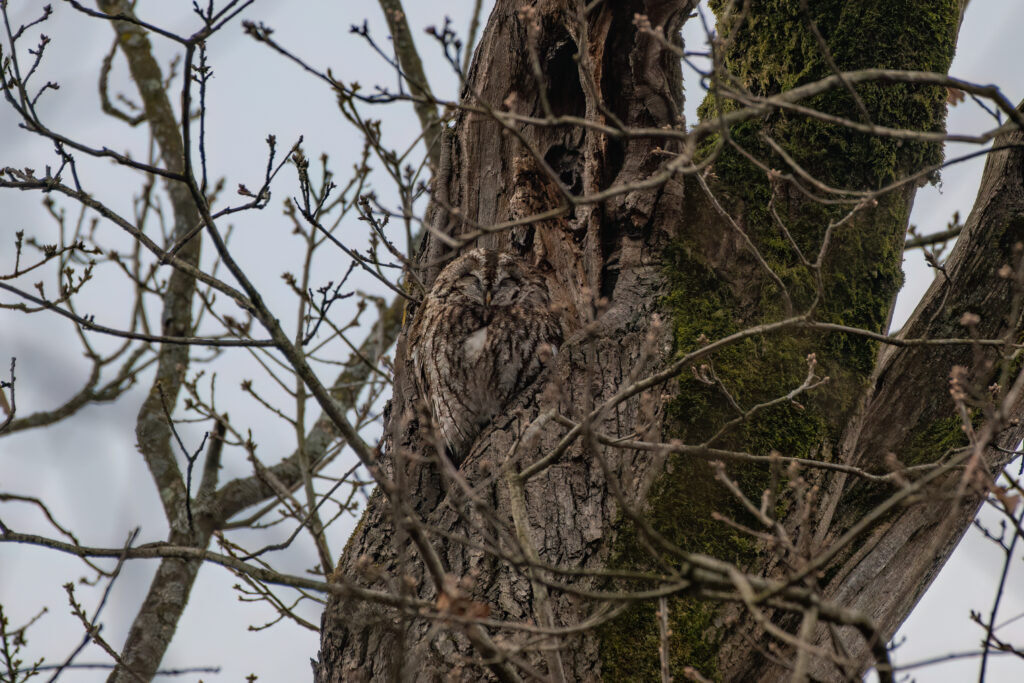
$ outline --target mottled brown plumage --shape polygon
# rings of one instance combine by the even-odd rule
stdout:
[[[417,384],[421,397],[426,401],[456,465],[464,459],[476,438],[487,424],[505,409],[513,397],[534,381],[542,368],[542,356],[554,355],[562,337],[559,319],[552,310],[547,284],[536,269],[509,254],[482,249],[474,249],[451,262],[438,276],[416,315],[409,337]]]

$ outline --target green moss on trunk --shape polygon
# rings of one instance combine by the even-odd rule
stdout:
[[[749,339],[713,354],[713,371],[744,409],[787,393],[804,381],[807,355],[815,352],[829,384],[799,402],[770,408],[723,437],[714,445],[765,455],[776,449],[788,456],[816,458],[838,439],[874,365],[877,346],[857,336],[799,334]],[[677,350],[682,353],[748,326],[780,319],[784,313],[779,291],[746,253],[720,255],[730,230],[691,185],[687,192],[686,222],[679,240],[664,255],[670,290],[663,303],[673,320]],[[736,126],[729,132],[733,143],[777,170],[792,171],[764,140],[768,135],[814,178],[834,187],[860,191],[877,189],[941,161],[941,146],[872,136],[790,112],[777,112]],[[811,3],[811,17],[828,43],[833,58],[841,70],[877,67],[946,72],[953,54],[958,15],[957,0],[836,0]],[[890,306],[902,283],[901,253],[914,187],[905,185],[885,195],[834,232],[823,272],[824,295],[815,312],[819,319],[878,331],[884,327]],[[814,275],[803,265],[769,213],[770,199],[803,253],[813,262],[828,225],[841,219],[852,206],[821,203],[770,179],[735,148],[726,143],[713,163],[712,189],[785,284],[798,312],[815,300]],[[763,0],[750,3],[750,13],[741,24],[719,22],[719,31],[729,45],[724,64],[741,85],[753,95],[771,95],[827,76],[831,73],[797,0]],[[739,504],[715,482],[708,464],[678,456],[653,488],[646,508],[654,528],[681,547],[751,567],[759,551],[751,539],[710,518],[713,509],[742,523],[751,523]],[[626,681],[658,681],[658,638],[653,606],[640,605],[601,631],[604,679]],[[945,92],[941,88],[894,84],[862,84],[855,87],[874,124],[935,132],[944,128]],[[689,664],[711,679],[720,679],[717,644],[721,628],[718,607],[684,596],[671,600],[673,674]],[[667,437],[699,444],[737,414],[720,389],[684,375],[669,412]],[[620,524],[614,566],[653,570],[657,566],[629,522]],[[862,122],[859,104],[841,87],[800,104]],[[764,468],[730,466],[729,473],[756,502],[768,482]],[[738,106],[728,98],[710,95],[700,109],[705,119]],[[951,430],[943,425],[927,440],[947,444]],[[713,150],[721,141],[710,140],[705,150]]]

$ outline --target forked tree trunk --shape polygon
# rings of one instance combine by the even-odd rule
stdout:
[[[853,191],[873,191],[941,160],[937,144],[880,138],[779,110],[732,126],[731,141],[787,176],[770,177],[715,133],[690,149],[652,129],[683,129],[678,30],[692,9],[689,1],[585,2],[498,0],[471,68],[463,109],[445,135],[427,220],[432,231],[455,236],[546,212],[617,186],[626,191],[482,237],[475,244],[514,252],[550,273],[573,332],[535,386],[485,431],[457,472],[440,455],[412,383],[406,338],[399,338],[384,469],[402,495],[375,492],[336,569],[337,578],[397,596],[391,605],[334,595],[324,614],[316,681],[405,680],[658,680],[657,601],[633,601],[611,622],[600,618],[619,603],[590,595],[627,595],[653,586],[600,576],[600,570],[685,571],[685,564],[658,543],[726,560],[755,575],[782,576],[776,555],[712,517],[712,512],[751,525],[740,503],[716,480],[706,458],[605,446],[596,435],[578,439],[519,493],[514,476],[554,450],[570,428],[554,411],[577,422],[628,386],[664,368],[674,356],[750,326],[778,321],[813,307],[815,319],[882,332],[901,281],[900,259],[915,183],[900,185],[832,230],[822,262],[823,298],[816,302],[816,278],[778,227],[781,220],[809,261],[820,252],[828,224],[842,220],[852,206],[821,203],[820,191],[788,165],[795,162],[821,182]],[[710,367],[653,386],[599,414],[590,433],[646,441],[704,442],[737,413],[795,389],[807,374],[807,354],[814,353],[829,383],[798,400],[766,408],[714,442],[714,447],[828,460],[882,470],[889,451],[908,465],[934,461],[962,438],[945,386],[951,366],[975,359],[965,347],[918,347],[882,352],[862,336],[791,329],[734,343],[702,361]],[[799,0],[776,0],[722,17],[716,51],[749,98],[772,95],[832,73],[807,20],[812,19],[840,70],[884,67],[945,73],[952,55],[960,9],[954,0],[833,0],[803,14]],[[974,492],[951,504],[938,496],[894,510],[836,553],[818,577],[825,600],[862,610],[888,636],[906,615],[968,524],[979,502]],[[949,279],[933,288],[909,327],[911,336],[961,336],[960,314],[1001,301],[1011,285],[993,274],[991,263],[1010,263],[1012,244],[1024,235],[1020,153],[992,156],[977,208],[948,267]],[[765,658],[762,628],[736,607],[697,599],[699,591],[687,583],[669,599],[669,660],[677,679],[688,665],[710,679],[786,680],[793,651]],[[802,103],[836,115],[914,130],[943,130],[944,89],[875,82],[858,86],[858,103],[843,87]],[[815,552],[825,550],[896,489],[804,472],[822,490],[815,517],[799,520],[782,486],[778,511],[786,528]],[[571,117],[649,131],[629,137],[577,125],[542,125],[502,116],[507,113],[540,118]],[[766,466],[730,465],[727,472],[753,501],[772,483]],[[869,663],[870,644],[857,632],[838,631],[856,677]],[[418,273],[428,287],[451,249],[428,236]],[[710,159],[705,188],[692,176],[664,174],[679,159]],[[708,98],[701,115],[708,121],[736,108],[726,97]],[[979,323],[979,334],[992,336],[1007,330],[1004,308]],[[667,44],[637,29],[638,13],[666,32]],[[815,660],[813,674],[831,681],[845,674],[823,660]],[[800,619],[768,611],[776,625],[795,632]],[[423,616],[412,604],[420,598],[442,615]],[[822,623],[815,639],[831,647],[830,630]],[[487,616],[488,625],[474,627],[459,618]],[[995,369],[975,364],[976,378],[984,381]],[[542,638],[530,626],[562,631]],[[548,570],[528,570],[532,557]]]

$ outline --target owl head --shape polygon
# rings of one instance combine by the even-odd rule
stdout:
[[[549,304],[546,288],[539,274],[529,266],[518,262],[515,257],[507,253],[478,248],[466,253],[452,262],[439,274],[435,289],[446,303],[488,310],[522,306],[546,308]]]

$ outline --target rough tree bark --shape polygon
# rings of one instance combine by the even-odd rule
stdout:
[[[576,628],[605,613],[606,602],[583,595],[648,588],[598,575],[602,569],[677,571],[689,581],[691,565],[659,547],[660,541],[736,564],[750,575],[782,576],[777,556],[712,518],[712,512],[751,524],[740,503],[718,482],[706,457],[607,447],[595,436],[575,440],[553,465],[537,471],[520,490],[516,476],[555,448],[571,428],[552,416],[554,409],[600,434],[652,442],[673,439],[765,455],[774,452],[885,471],[889,452],[906,465],[934,462],[965,441],[947,389],[950,369],[961,364],[982,384],[1000,372],[996,351],[986,357],[963,345],[884,348],[861,336],[781,324],[707,356],[721,387],[686,374],[652,385],[594,416],[591,410],[709,340],[810,312],[815,320],[884,333],[901,277],[900,263],[915,181],[874,192],[941,162],[939,143],[893,139],[776,109],[729,126],[729,142],[713,125],[695,150],[651,129],[682,128],[680,63],[667,44],[638,29],[635,15],[642,14],[674,44],[693,4],[687,0],[602,2],[498,0],[475,57],[460,110],[443,140],[427,221],[432,231],[457,236],[546,212],[545,218],[481,236],[475,244],[517,252],[546,270],[574,332],[534,389],[489,427],[456,473],[439,454],[412,384],[406,338],[399,337],[384,467],[406,493],[399,502],[376,491],[335,572],[347,579],[436,604],[451,620],[425,619],[416,611],[332,596],[324,615],[316,681],[525,679],[578,680],[658,680],[656,601],[631,604],[613,620],[594,628]],[[945,73],[952,57],[962,7],[954,0],[836,0],[818,3],[778,0],[720,12],[717,58],[750,103],[825,77],[833,70],[884,68]],[[825,561],[805,581],[835,605],[859,609],[887,639],[905,617],[970,522],[981,498],[973,487],[946,498],[936,493],[881,514],[875,510],[895,489],[834,473],[803,475],[822,491],[815,516],[804,518],[782,490],[778,512],[785,528]],[[992,154],[975,210],[948,265],[902,333],[908,338],[963,336],[962,313],[982,313],[977,335],[1012,339],[1020,325],[1005,315],[1012,280],[996,276],[992,264],[1016,263],[1012,245],[1024,238],[1020,151]],[[699,599],[701,591],[685,581],[670,599],[670,663],[677,677],[687,665],[713,680],[788,680],[796,654],[781,647],[773,656],[758,646],[765,628],[736,606]],[[878,80],[830,90],[800,104],[855,121],[920,131],[943,131],[944,88]],[[803,624],[821,645],[840,640],[852,664],[848,671],[816,658],[807,673],[829,681],[858,675],[870,664],[872,644],[850,626],[834,630],[823,622]],[[774,405],[709,443],[735,412],[722,386],[746,409],[799,387],[813,352],[828,383],[799,402]],[[753,501],[775,483],[764,465],[730,464],[727,473]],[[503,116],[574,117],[648,131],[628,137],[577,125],[539,125]],[[522,629],[466,627],[458,617],[485,614],[491,619],[564,630],[551,640]],[[431,236],[420,254],[421,278],[427,287],[452,249]],[[700,113],[710,123],[740,108],[734,100],[712,91]],[[678,160],[712,160],[702,177],[665,172]],[[1002,446],[1020,436],[1005,414],[988,423]],[[800,619],[767,611],[775,626],[796,633]],[[846,204],[833,204],[814,180],[845,190]],[[992,453],[980,453],[986,475],[1003,461]],[[956,491],[960,477],[951,473],[945,489]],[[1021,142],[1015,131],[996,145]],[[579,201],[614,188],[599,201]]]

